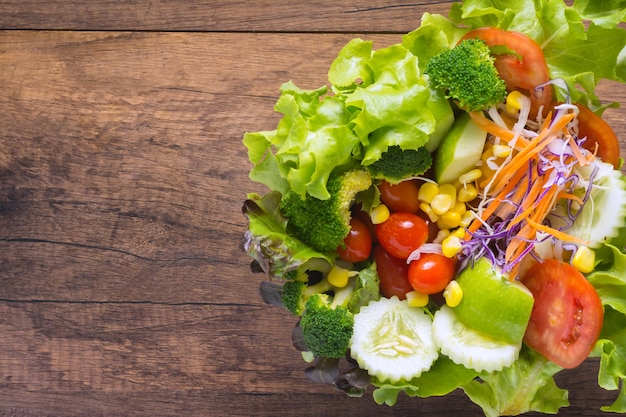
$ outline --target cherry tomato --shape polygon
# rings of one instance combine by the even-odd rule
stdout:
[[[360,207],[356,207],[352,213],[352,217],[357,219],[361,221],[367,228],[370,234],[372,240],[372,244],[376,242],[375,230],[375,226],[372,222],[370,215],[366,212],[362,210]]]
[[[413,290],[408,280],[408,272],[409,266],[406,261],[395,257],[388,253],[381,245],[377,245],[373,250],[373,254],[377,269],[380,281],[380,290],[382,295],[389,298],[395,295],[402,300],[406,299],[406,293]]]
[[[595,289],[579,271],[569,264],[553,259],[537,263],[525,272],[521,279],[534,296],[535,300],[529,323],[524,338],[525,343],[551,361],[564,368],[575,368],[587,358],[599,336],[603,321],[603,308],[602,303]]]
[[[620,151],[618,139],[614,132],[607,122],[583,105],[576,104],[580,111],[577,117],[579,124],[579,130],[578,137],[588,137],[582,146],[593,152],[597,146],[597,155],[602,161],[612,164],[618,170]]]
[[[391,214],[388,220],[380,224],[376,225],[376,235],[380,244],[392,255],[405,261],[413,251],[426,242],[429,232],[428,224],[420,217],[412,213],[396,212]]]
[[[379,185],[378,188],[381,194],[381,201],[393,212],[405,212],[414,213],[419,210],[420,202],[418,197],[419,187],[414,180],[406,180],[393,185],[388,182],[383,180]]]
[[[339,246],[337,250],[339,257],[345,261],[354,263],[363,261],[369,258],[372,246],[372,240],[370,232],[365,224],[358,219],[353,217],[350,222],[350,231],[344,240],[344,244]]]
[[[480,38],[490,47],[501,47],[514,53],[507,53],[501,50],[493,53],[495,57],[495,65],[500,76],[505,82],[509,91],[518,90],[528,90],[531,100],[531,112],[533,116],[537,114],[539,107],[543,105],[544,113],[547,113],[551,100],[551,90],[548,86],[545,90],[535,91],[535,87],[550,80],[548,69],[542,49],[534,40],[521,33],[490,27],[486,27],[472,30],[463,36],[461,40],[465,39]]]
[[[444,290],[447,285],[454,277],[456,264],[455,260],[447,257],[441,254],[433,253],[423,253],[418,260],[410,262],[408,273],[408,279],[413,289],[424,294],[435,294]]]

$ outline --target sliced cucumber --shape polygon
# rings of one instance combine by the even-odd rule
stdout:
[[[367,370],[369,374],[385,382],[396,382],[402,380],[409,380],[418,376],[429,369],[438,356],[437,348],[432,337],[432,319],[423,309],[410,307],[405,300],[401,301],[395,296],[389,299],[385,298],[371,302],[354,316],[354,328],[350,349],[351,355],[357,362],[361,368]]]
[[[450,307],[444,305],[435,313],[433,323],[433,337],[442,354],[446,355],[454,362],[467,368],[474,369],[480,372],[484,371],[488,372],[499,371],[511,365],[518,357],[522,344],[521,342],[512,344],[496,340],[470,329],[461,322]]]
[[[615,170],[611,164],[596,161],[599,170],[594,179],[592,189],[587,202],[571,227],[565,230],[567,234],[589,242],[588,246],[595,248],[617,236],[621,227],[625,225],[626,213],[626,180],[621,171]],[[592,167],[586,167],[580,170],[579,174],[583,180],[588,180]],[[554,214],[562,216],[566,215],[566,209],[562,204],[555,208]],[[558,225],[560,221],[556,216],[552,215],[549,220],[554,224]]]
[[[478,126],[467,113],[464,113],[458,117],[442,141],[437,151],[433,164],[435,179],[439,184],[443,184],[452,183],[462,175],[475,167],[476,163],[480,160],[487,137],[487,132]]]

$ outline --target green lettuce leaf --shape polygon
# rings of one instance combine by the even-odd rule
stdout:
[[[548,1],[522,0],[513,2],[508,0],[470,0],[452,4],[447,22],[442,16],[424,14],[420,27],[405,37],[404,43],[420,60],[422,69],[428,59],[444,48],[451,48],[464,33],[474,28],[490,26],[524,33],[537,42],[542,48],[552,78],[561,78],[566,81],[573,101],[581,101],[600,112],[604,107],[594,92],[597,83],[602,79],[626,82],[626,49],[626,30],[616,25],[625,19],[626,5],[619,0],[596,2],[591,0],[575,1],[571,7],[562,1]],[[560,91],[557,98],[562,100],[564,96]],[[589,21],[587,30],[583,18]]]
[[[599,339],[591,356],[600,356],[600,366],[598,376],[598,385],[607,390],[620,390],[616,400],[612,405],[601,407],[603,411],[626,413],[626,407],[626,316],[619,312],[611,308],[607,308],[605,312],[605,324]]]
[[[248,219],[248,227],[244,236],[244,250],[261,268],[270,278],[281,279],[288,272],[296,269],[301,265],[312,259],[322,259],[332,263],[333,257],[326,254],[317,252],[299,240],[286,233],[287,221],[280,213],[279,206],[281,197],[280,193],[274,191],[262,196],[255,194],[250,194],[244,203],[242,211]]]
[[[474,370],[466,368],[462,365],[458,365],[444,355],[440,355],[428,372],[424,372],[420,377],[407,381],[401,381],[393,384],[388,382],[374,381],[373,384],[378,387],[373,391],[373,397],[377,404],[386,404],[392,407],[397,401],[398,395],[402,392],[411,397],[419,397],[424,398],[434,396],[443,396],[468,383],[474,379],[479,373]]]
[[[532,411],[551,414],[556,414],[561,407],[569,406],[568,391],[558,388],[553,377],[561,368],[524,346],[517,361],[511,366],[499,372],[481,375],[479,380],[475,380],[461,387],[470,399],[481,407],[487,417],[498,417],[504,415],[517,415]]]

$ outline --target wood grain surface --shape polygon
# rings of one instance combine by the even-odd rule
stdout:
[[[291,79],[304,89],[326,85],[326,70],[341,47],[354,36],[371,39],[377,48],[400,42],[402,34],[414,28],[425,11],[445,13],[451,2],[335,1],[290,2],[286,1],[67,1],[7,0],[0,3],[0,416],[339,416],[479,416],[483,413],[458,391],[444,398],[412,399],[401,396],[396,407],[377,406],[369,396],[353,400],[330,388],[310,383],[303,374],[304,365],[289,336],[295,319],[281,309],[264,306],[257,292],[262,276],[251,273],[240,243],[247,223],[240,210],[246,193],[265,190],[249,181],[247,153],[241,141],[244,132],[273,129],[279,117],[273,111],[280,84]],[[616,395],[596,387],[596,363],[589,361],[578,370],[561,373],[556,380],[570,391],[571,406],[561,416],[593,416]],[[606,100],[626,101],[626,87],[605,82],[598,93]],[[605,114],[621,138],[626,138],[626,110],[611,109]]]

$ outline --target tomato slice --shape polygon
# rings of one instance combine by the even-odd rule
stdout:
[[[552,259],[537,263],[524,273],[521,280],[531,292],[535,299],[529,323],[524,338],[525,343],[551,361],[564,368],[575,368],[587,358],[599,336],[604,316],[602,303],[596,291],[583,274],[569,264]]]
[[[409,282],[413,289],[424,294],[434,294],[442,292],[455,275],[455,268],[456,264],[455,259],[449,258],[443,255],[436,253],[422,253],[420,258],[411,262],[409,266],[408,275]]]
[[[382,223],[376,225],[376,235],[379,243],[392,255],[405,261],[411,253],[420,246],[425,243],[429,235],[429,227],[425,220],[417,215],[412,213],[395,212],[390,215],[389,219]]]
[[[543,113],[547,114],[551,101],[551,88],[534,89],[538,86],[550,80],[547,64],[541,47],[533,40],[524,34],[492,27],[485,27],[472,30],[463,36],[460,40],[477,38],[482,39],[491,48],[495,58],[495,64],[500,76],[505,82],[509,91],[518,90],[525,90],[529,94],[531,101],[531,116],[537,115],[539,108],[543,105]],[[501,51],[493,48],[495,47],[502,47]],[[507,50],[513,52],[507,54]]]
[[[408,280],[408,272],[409,266],[406,261],[395,257],[388,253],[381,245],[377,245],[373,251],[373,255],[376,265],[380,281],[379,285],[381,293],[384,297],[389,298],[395,295],[401,300],[407,299],[405,294],[413,290]]]
[[[340,258],[348,262],[356,263],[357,262],[361,262],[369,258],[372,246],[372,240],[370,232],[366,225],[362,221],[355,217],[353,217],[350,222],[350,226],[351,228],[342,245],[337,248],[337,251]]]
[[[593,152],[597,148],[597,155],[603,162],[610,163],[618,170],[620,153],[619,140],[614,132],[607,122],[597,115],[584,105],[576,104],[580,111],[577,117],[579,125],[579,130],[578,137],[588,137],[582,146]]]

